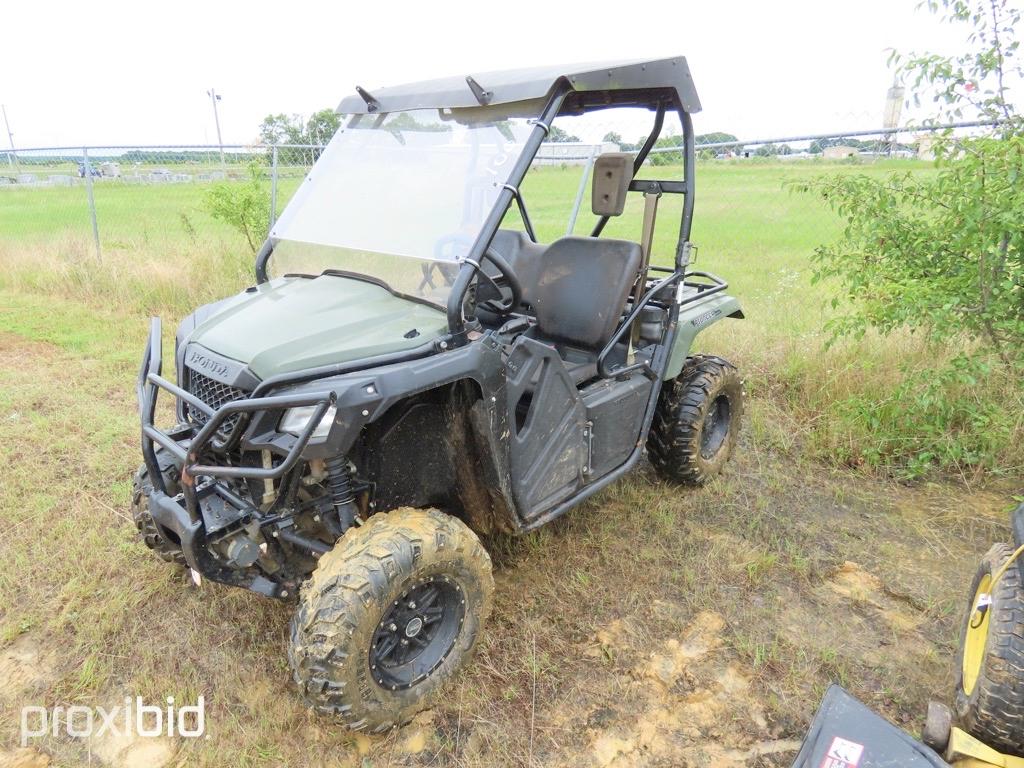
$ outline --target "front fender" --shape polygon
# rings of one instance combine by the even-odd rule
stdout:
[[[673,379],[679,375],[696,337],[702,331],[711,325],[726,317],[740,318],[744,317],[739,301],[735,297],[722,293],[717,293],[702,301],[697,301],[682,308],[679,315],[675,336],[672,341],[670,354],[663,378],[667,380]]]

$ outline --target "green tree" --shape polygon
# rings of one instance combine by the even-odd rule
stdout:
[[[618,132],[612,131],[607,132],[602,139],[602,142],[613,143],[618,145],[621,147],[623,144],[623,140],[621,135]]]
[[[553,142],[565,143],[574,142],[579,142],[582,140],[577,136],[570,134],[563,129],[556,125],[552,125],[548,137],[548,141]]]
[[[663,151],[653,152],[650,156],[650,163],[657,166],[668,165],[680,165],[683,161],[683,154],[680,148],[680,151]],[[656,141],[654,149],[664,150],[678,147],[682,148],[683,140],[682,135],[669,135],[661,137]]]
[[[914,55],[904,60],[894,56],[901,74],[934,89],[934,98],[947,114],[971,113],[1003,119],[1003,124],[987,134],[967,138],[942,135],[936,143],[937,173],[929,175],[893,174],[884,179],[848,174],[830,176],[811,185],[846,221],[845,233],[836,242],[816,250],[816,280],[834,280],[842,291],[834,303],[845,311],[829,324],[834,337],[861,336],[871,328],[885,335],[901,328],[922,334],[937,349],[960,349],[948,364],[928,370],[905,370],[901,385],[864,408],[880,433],[878,452],[919,470],[934,462],[955,467],[993,465],[1001,449],[1020,442],[1022,426],[1001,398],[979,399],[978,391],[1009,391],[1020,400],[1020,377],[1024,364],[1024,188],[1024,126],[1008,98],[1009,87],[1021,83],[1022,73],[1012,57],[1018,46],[1015,30],[1021,16],[1004,0],[932,0],[927,7],[944,13],[947,20],[968,24],[972,49],[959,56]]]
[[[283,113],[267,115],[262,122],[259,129],[261,142],[268,145],[279,144],[300,144],[305,143],[305,127],[299,115],[287,115]]]
[[[340,127],[340,116],[334,109],[328,108],[314,113],[308,120],[305,127],[304,139],[306,143],[317,145],[324,145],[328,143]]]

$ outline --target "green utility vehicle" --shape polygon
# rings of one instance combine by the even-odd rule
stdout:
[[[341,102],[342,126],[276,223],[255,264],[256,285],[187,316],[176,332],[176,384],[161,376],[161,325],[153,320],[138,382],[144,464],[136,479],[133,516],[146,543],[166,560],[186,564],[196,580],[206,579],[297,602],[288,657],[301,693],[318,711],[336,716],[351,728],[378,732],[408,720],[467,661],[488,614],[493,590],[490,560],[478,535],[527,532],[565,513],[635,467],[646,452],[660,477],[681,484],[701,484],[719,471],[735,446],[745,393],[737,369],[721,358],[689,354],[696,334],[722,318],[743,316],[722,279],[690,268],[695,162],[691,116],[700,106],[685,58],[531,69],[438,80],[369,92],[361,88]],[[592,162],[593,232],[538,243],[523,185],[558,116],[586,119],[598,110],[654,126],[637,154],[603,153]],[[682,123],[682,179],[638,178],[668,115]],[[651,253],[661,196],[682,196],[669,253]],[[636,213],[637,241],[601,236],[608,223],[631,206]],[[160,390],[175,398],[177,425],[164,431],[154,424]]]

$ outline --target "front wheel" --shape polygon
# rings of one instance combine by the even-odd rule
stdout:
[[[477,537],[462,521],[438,511],[405,508],[372,516],[364,526],[350,529],[330,552],[324,555],[302,592],[300,606],[292,621],[289,661],[304,699],[319,713],[336,716],[351,729],[379,733],[407,722],[419,711],[431,705],[444,684],[467,662],[490,610],[494,587],[490,559]]]
[[[660,394],[647,442],[648,454],[653,467],[662,479],[685,485],[702,485],[719,473],[731,455],[738,437],[745,397],[744,385],[737,369],[729,362],[719,357],[699,355],[688,357],[679,377],[665,383]]]

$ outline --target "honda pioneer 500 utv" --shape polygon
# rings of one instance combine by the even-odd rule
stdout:
[[[381,731],[411,718],[467,660],[489,611],[493,589],[490,561],[477,534],[529,531],[559,516],[634,468],[645,452],[663,479],[697,485],[716,474],[733,450],[743,407],[743,386],[735,368],[721,358],[689,355],[696,334],[721,318],[743,316],[721,279],[689,268],[695,168],[691,114],[700,108],[685,58],[663,60],[513,71],[439,80],[357,94],[340,102],[343,124],[283,213],[255,261],[256,285],[187,316],[176,332],[176,384],[161,375],[161,325],[153,320],[138,382],[144,464],[137,475],[133,515],[146,544],[166,560],[186,564],[197,581],[203,578],[298,602],[291,629],[290,662],[304,699],[353,728]],[[558,116],[587,117],[600,109],[654,122],[639,152],[601,154],[593,163],[592,207],[596,224],[590,234],[538,242],[523,184]],[[670,114],[682,122],[682,179],[637,177]],[[652,254],[660,196],[682,196],[672,253]],[[634,193],[638,241],[601,237],[611,218],[622,215]],[[177,426],[163,431],[154,424],[160,390],[175,398]],[[564,171],[538,167],[538,186]]]

